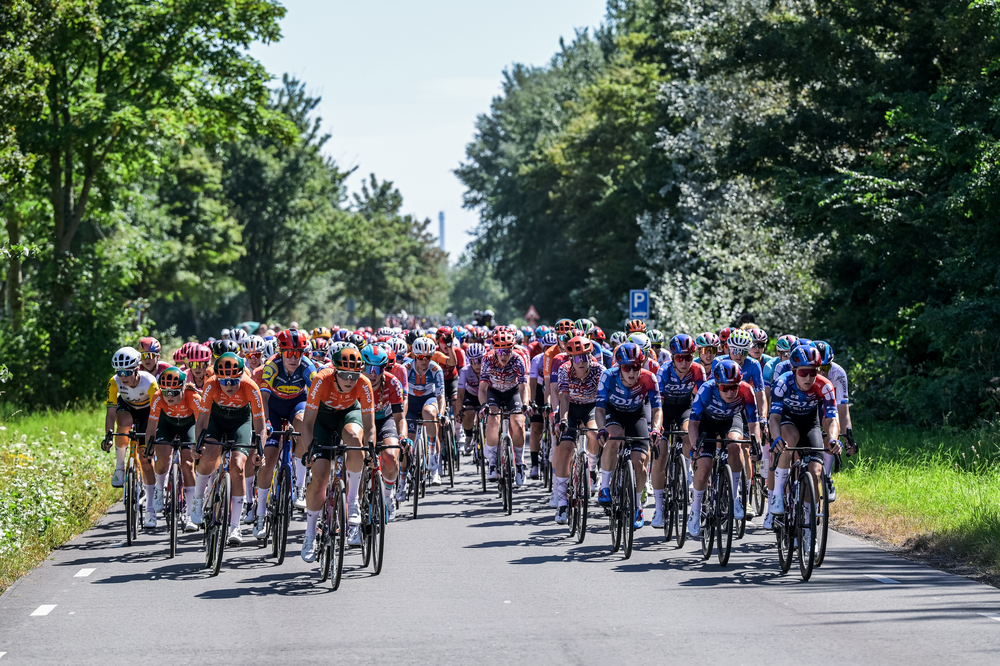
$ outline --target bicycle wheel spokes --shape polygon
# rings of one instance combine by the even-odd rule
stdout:
[[[709,486],[705,492],[701,510],[701,536],[703,559],[707,559],[711,557],[714,548],[715,526],[715,516],[716,490],[714,486]],[[714,483],[718,479],[712,479]]]
[[[800,490],[796,512],[798,516],[796,534],[798,541],[798,556],[801,576],[806,582],[811,578],[816,557],[816,517],[817,507],[815,491],[815,478],[809,470],[803,470],[800,479]]]
[[[580,461],[578,465],[580,477],[579,483],[577,486],[577,513],[578,517],[577,538],[577,543],[581,544],[585,541],[588,515],[588,509],[590,494],[590,480],[588,459],[585,448],[580,455]]]
[[[180,481],[179,466],[176,464],[171,464],[169,475],[169,483],[170,487],[167,501],[171,504],[164,513],[169,524],[170,532],[170,550],[169,555],[171,558],[175,557],[177,548],[178,520],[178,516],[180,499]]]
[[[331,535],[332,545],[332,558],[334,567],[332,585],[333,590],[338,590],[342,578],[344,555],[346,544],[347,521],[346,492],[339,478],[335,483],[335,505],[332,518],[335,520],[334,531]]]
[[[373,497],[373,521],[371,527],[371,550],[374,575],[379,575],[382,569],[384,549],[385,527],[386,512],[384,502],[384,486],[380,474],[376,482]]]
[[[629,559],[632,553],[635,527],[636,499],[636,484],[632,464],[630,458],[626,460],[625,482],[622,489],[623,494],[622,501],[622,515],[620,519],[622,523],[625,559]]]
[[[213,575],[217,575],[220,571],[228,535],[228,529],[230,521],[231,481],[229,474],[223,472],[220,477],[217,496],[213,504],[213,511],[216,517],[216,538],[215,559],[213,563]]]
[[[774,517],[774,524],[776,528],[776,536],[778,545],[779,565],[783,573],[787,573],[790,568],[794,553],[794,528],[792,523],[794,510],[788,486],[792,485],[789,480],[784,493],[786,510],[783,515]]]
[[[372,543],[373,501],[371,490],[371,482],[367,471],[362,478],[362,488],[360,502],[361,523],[358,527],[361,531],[360,545],[362,557],[362,567],[368,567],[371,557]]]
[[[276,512],[267,518],[275,525],[272,534],[274,541],[273,551],[276,555],[278,565],[283,564],[287,547],[287,536],[293,505],[293,494],[291,472],[290,466],[282,466],[279,478],[275,504]],[[273,485],[271,494],[275,494],[275,489]]]

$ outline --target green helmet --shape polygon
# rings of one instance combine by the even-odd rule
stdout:
[[[653,329],[648,332],[648,336],[652,345],[658,345],[663,346],[665,339],[664,335],[659,329]]]
[[[593,322],[588,319],[581,318],[576,320],[573,324],[574,328],[581,330],[587,335],[593,330],[595,326]]]

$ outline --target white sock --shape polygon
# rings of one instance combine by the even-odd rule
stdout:
[[[644,506],[641,496],[641,492],[637,490],[636,495],[635,505],[638,509],[642,509]]]
[[[791,470],[779,468],[775,470],[774,485],[774,490],[775,496],[782,496],[790,471]]]
[[[305,537],[315,537],[317,526],[317,520],[321,512],[320,510],[310,510],[306,509],[306,517],[307,521],[305,533]]]
[[[824,461],[824,470],[828,478],[832,473],[832,469],[834,464],[835,458],[834,454],[823,453]]]
[[[391,482],[385,482],[384,487],[384,498],[386,502],[393,501],[394,494],[395,490],[395,481]]]
[[[127,447],[121,447],[115,446],[116,460],[116,470],[123,470],[125,466],[125,462],[127,451]]]
[[[232,496],[232,507],[230,519],[230,529],[239,527],[242,515],[242,511],[245,501],[245,495]]]
[[[524,448],[523,446],[519,448],[515,447],[513,450],[514,452],[514,460],[516,466],[523,466],[523,454]]]
[[[205,491],[210,480],[211,476],[210,474],[206,475],[195,471],[195,492],[191,499],[200,498],[198,499],[204,499]]]
[[[188,502],[187,509],[190,512],[190,502],[196,495],[196,490],[195,486],[184,486],[184,493],[185,501]]]
[[[147,500],[147,506],[150,511],[153,507],[152,501],[153,495],[156,488],[156,484],[150,485],[145,485],[144,483],[145,487]]]
[[[157,489],[163,490],[168,473],[161,474],[156,474],[155,484]]]
[[[609,488],[612,472],[608,471],[601,470],[601,489]]]
[[[266,506],[269,489],[261,488],[258,487],[257,492],[257,504],[256,515],[259,516],[266,515],[267,508]]]
[[[732,474],[733,484],[732,488],[734,497],[737,501],[740,496],[740,484],[742,477],[742,472],[733,472]]]
[[[654,489],[655,510],[662,513],[663,507],[664,493],[664,489]]]
[[[699,515],[701,507],[703,497],[705,493],[705,489],[700,491],[696,490],[694,492],[694,497],[691,510],[691,515]]]
[[[688,456],[682,456],[683,463],[687,478],[689,482],[692,478],[692,459]]]
[[[253,496],[254,492],[254,486],[255,480],[253,476],[245,479],[245,485],[246,489],[244,495],[247,497]]]
[[[489,465],[495,466],[497,457],[497,448],[499,447],[493,446],[493,447],[486,445],[485,448],[485,454],[486,460]]]
[[[553,476],[553,494],[557,501],[557,506],[562,507],[568,505],[567,495],[568,477],[565,478]]]
[[[358,493],[362,471],[356,472],[347,471],[348,484],[347,493],[348,507],[350,508],[356,505],[358,500]]]
[[[293,456],[294,460],[295,486],[299,487],[303,487],[305,484],[307,473],[307,467],[302,463],[301,458]]]
[[[588,458],[589,464],[588,466],[589,470],[594,471],[598,469],[599,465],[599,460],[597,455],[592,453],[588,453]]]

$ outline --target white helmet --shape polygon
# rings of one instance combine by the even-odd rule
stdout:
[[[753,343],[753,337],[750,332],[742,329],[737,329],[732,331],[727,341],[727,343],[730,349],[744,352],[744,353],[748,352]]]
[[[242,347],[244,341],[248,339],[249,335],[244,329],[240,328],[232,328],[229,333],[229,338],[238,344]]]
[[[244,355],[251,353],[259,353],[263,354],[266,348],[266,343],[262,337],[255,335],[249,335],[240,343],[241,349]]]
[[[415,356],[429,356],[433,354],[436,348],[436,345],[433,340],[428,337],[420,337],[415,339],[412,345],[412,351]]]
[[[391,337],[393,334],[393,329],[389,327],[382,327],[377,330],[376,335],[379,337],[384,337],[382,336]]]
[[[139,365],[141,360],[141,356],[139,351],[132,347],[122,347],[113,356],[112,363],[116,372],[121,371],[135,370]]]
[[[341,350],[347,347],[355,347],[352,344],[345,341],[335,341],[329,344],[327,351],[327,358],[332,360],[335,354]]]
[[[393,350],[397,357],[397,362],[402,362],[408,350],[408,346],[403,338],[395,337],[388,341],[388,343]]]
[[[220,338],[223,339],[230,339],[230,329],[223,328],[225,329],[222,329]]]
[[[628,341],[637,345],[645,352],[649,352],[652,348],[652,344],[648,336],[643,333],[633,333],[628,336]]]
[[[277,342],[276,338],[272,337],[272,338],[264,340],[264,351],[263,353],[264,357],[269,358],[277,353],[278,349],[277,346]]]

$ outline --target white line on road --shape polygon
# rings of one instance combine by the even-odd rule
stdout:
[[[94,568],[83,568],[73,576],[76,577],[86,577],[92,574],[96,569]]]
[[[6,653],[7,652],[0,652],[0,658],[2,658]]]
[[[31,613],[31,616],[46,616],[56,607],[56,603],[51,605],[42,605],[38,607],[35,611]]]
[[[901,584],[901,582],[888,577],[872,574],[866,574],[864,575],[879,582],[887,584]]]
[[[1000,621],[1000,615],[996,614],[986,613],[979,613],[979,615],[986,617],[992,620],[999,621]]]

